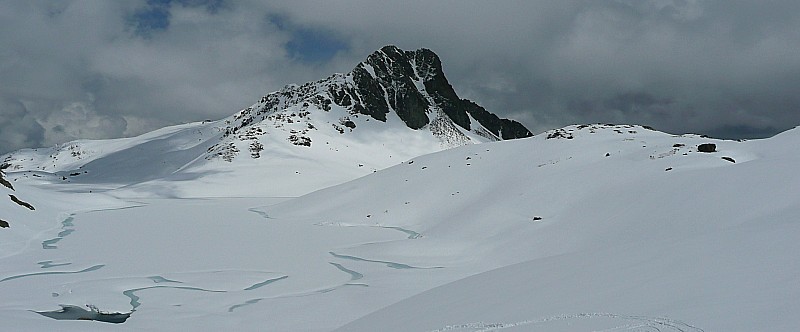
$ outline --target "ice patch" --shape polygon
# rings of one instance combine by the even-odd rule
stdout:
[[[58,233],[56,238],[46,240],[42,242],[42,249],[57,249],[57,245],[56,247],[55,244],[70,234],[75,231],[73,222],[74,220],[74,215],[71,215],[62,221],[62,231]]]
[[[274,282],[282,280],[288,278],[288,276],[282,276],[280,277],[271,279],[258,283],[255,284],[244,289],[245,290],[247,291],[256,289],[265,286]]]
[[[229,306],[228,312],[232,312],[237,309],[245,306],[255,304],[265,299],[263,298],[258,298],[256,299],[252,299],[245,302],[241,304],[237,304],[230,307]]]
[[[351,277],[350,281],[355,281],[363,278],[365,276],[364,275],[355,271],[346,268],[340,264],[331,262],[328,262],[332,265],[343,272],[347,273],[351,275]]]
[[[53,261],[51,260],[47,260],[45,261],[41,261],[36,263],[42,268],[45,269],[55,267],[68,265],[73,264],[69,262],[63,263],[53,263]]]

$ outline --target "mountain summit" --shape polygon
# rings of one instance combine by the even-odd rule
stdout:
[[[461,128],[470,130],[474,119],[478,122],[478,127],[483,126],[491,135],[479,129],[475,130],[491,138],[513,139],[532,136],[531,132],[517,121],[501,119],[471,101],[459,98],[443,73],[441,61],[435,53],[425,48],[414,51],[403,51],[394,46],[387,46],[370,55],[365,62],[360,63],[350,74],[354,84],[350,86],[342,86],[339,90],[332,93],[337,104],[347,106],[352,103],[353,110],[385,122],[386,114],[393,109],[409,128],[419,129],[431,123],[427,113],[440,111]],[[354,102],[354,96],[360,96],[359,102]]]
[[[348,74],[335,74],[325,79],[300,85],[292,84],[262,97],[254,104],[222,120],[198,122],[164,128],[137,137],[111,140],[77,140],[50,148],[21,150],[1,157],[0,162],[8,163],[10,175],[54,182],[105,183],[104,188],[133,188],[148,186],[147,193],[158,192],[173,196],[218,194],[223,190],[244,194],[294,196],[353,179],[421,155],[461,145],[532,136],[531,132],[518,122],[500,118],[469,100],[460,99],[444,75],[440,58],[430,50],[403,51],[394,46],[386,46],[370,55]],[[188,185],[186,179],[202,179],[203,187]],[[267,186],[253,186],[253,179],[261,179]],[[152,185],[169,189],[153,190]]]
[[[416,130],[427,128],[448,147],[469,143],[468,131],[491,141],[529,137],[533,134],[519,122],[500,118],[471,101],[459,98],[443,73],[440,58],[432,51],[424,48],[414,51],[404,51],[394,46],[386,46],[368,56],[366,61],[359,63],[349,74],[336,74],[326,79],[301,85],[288,85],[281,90],[264,96],[258,103],[237,113],[225,133],[225,137],[237,133],[254,123],[259,123],[268,120],[282,120],[271,115],[290,108],[300,106],[297,117],[303,118],[311,107],[327,112],[331,111],[331,105],[338,106],[347,112],[338,127],[334,124],[335,129],[341,131],[343,126],[353,129],[355,124],[347,116],[365,115],[382,122],[387,122],[390,113],[394,113],[408,128]],[[311,144],[307,137],[298,136],[290,141],[304,145]],[[230,150],[215,149],[223,155],[231,155]]]

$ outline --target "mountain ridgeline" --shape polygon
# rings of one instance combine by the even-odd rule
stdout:
[[[235,173],[244,184],[254,176],[271,178],[272,195],[297,195],[354,179],[421,155],[463,145],[533,136],[520,122],[500,118],[473,102],[459,97],[444,75],[439,57],[430,50],[403,51],[394,46],[386,46],[370,55],[350,72],[334,74],[325,79],[299,85],[291,84],[260,98],[256,103],[220,120],[191,123],[164,128],[135,137],[111,140],[78,140],[47,148],[22,150],[0,157],[0,162],[9,164],[8,172],[15,172],[14,178],[27,177],[56,182],[107,183],[126,185],[161,179],[193,179],[201,175],[208,181],[222,173]],[[231,177],[220,178],[220,185],[231,188]],[[172,193],[180,181],[167,181]],[[276,188],[292,189],[278,192]]]
[[[533,134],[519,122],[500,118],[473,102],[459,97],[444,75],[439,57],[431,50],[404,51],[394,46],[386,46],[368,56],[367,60],[360,63],[349,74],[336,74],[324,80],[299,85],[289,85],[280,90],[264,96],[259,103],[241,111],[235,117],[238,123],[234,124],[226,134],[232,134],[249,125],[267,119],[267,115],[296,105],[313,106],[329,112],[332,104],[345,108],[352,115],[359,114],[366,115],[376,120],[386,122],[388,113],[393,112],[411,129],[422,129],[428,125],[435,134],[440,134],[441,127],[446,126],[442,121],[451,122],[468,131],[472,131],[490,140],[502,140],[529,137]]]

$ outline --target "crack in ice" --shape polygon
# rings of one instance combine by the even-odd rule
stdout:
[[[388,267],[395,269],[438,269],[444,267],[417,267],[401,263],[387,261],[375,260],[367,259],[354,256],[338,254],[334,252],[328,252],[333,256],[337,258],[346,259],[356,261],[385,264]]]
[[[95,265],[85,269],[78,271],[63,271],[43,272],[23,274],[21,275],[10,276],[0,280],[1,283],[7,281],[26,277],[46,275],[56,275],[71,274],[75,274],[89,272],[97,270],[105,266],[105,264],[98,264],[100,265]]]

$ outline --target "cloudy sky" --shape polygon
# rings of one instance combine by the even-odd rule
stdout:
[[[78,138],[109,138],[135,135],[167,125],[226,117],[288,83],[301,83],[326,77],[335,72],[347,72],[372,52],[389,43],[408,50],[425,47],[433,50],[442,58],[446,75],[462,98],[472,99],[494,113],[519,120],[535,132],[576,123],[638,123],[673,133],[692,132],[727,138],[764,137],[800,124],[800,0],[679,0],[493,1],[346,1],[150,0],[132,1],[8,0],[0,4],[0,153],[26,147],[48,146]]]

